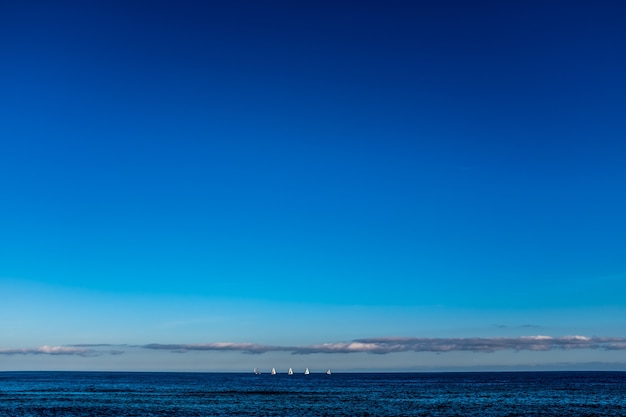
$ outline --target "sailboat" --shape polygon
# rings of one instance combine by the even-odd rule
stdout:
[[[261,373],[259,369],[258,368],[254,368],[254,374],[256,375],[260,375]]]
[[[271,375],[276,375],[276,371],[275,368],[272,368],[271,373]]]
[[[309,375],[310,373],[308,368],[306,368],[304,372],[305,375]]]
[[[331,375],[331,371],[329,368],[326,372],[327,375]]]
[[[288,373],[288,375],[293,375],[293,371],[292,368],[289,368]]]

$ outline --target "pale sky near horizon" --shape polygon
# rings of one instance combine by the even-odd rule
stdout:
[[[5,1],[0,10],[0,370],[135,370],[250,371],[253,367],[348,371],[424,370],[626,369],[626,24],[626,5],[616,1],[410,2],[200,2],[60,2]]]

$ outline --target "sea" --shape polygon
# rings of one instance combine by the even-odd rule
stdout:
[[[352,373],[279,375],[244,373],[149,373],[91,372],[0,372],[0,417],[48,416],[53,417],[132,416],[136,417],[215,416],[540,416],[626,416],[626,372],[509,372],[451,373]]]

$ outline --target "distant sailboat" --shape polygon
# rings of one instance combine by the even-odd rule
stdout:
[[[326,372],[327,375],[331,375],[331,371],[329,368]]]
[[[276,371],[275,368],[272,368],[271,373],[271,375],[276,375]]]
[[[289,368],[288,373],[288,375],[293,375],[293,371],[292,368]]]
[[[308,368],[306,368],[304,373],[305,375],[309,375],[310,373]]]
[[[259,375],[261,374],[260,370],[258,368],[254,368],[254,374]]]

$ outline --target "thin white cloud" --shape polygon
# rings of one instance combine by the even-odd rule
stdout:
[[[104,354],[118,355],[124,352],[120,350],[111,350],[103,351],[92,349],[87,347],[67,345],[63,346],[56,346],[44,345],[44,346],[33,348],[8,348],[0,349],[0,355],[30,355],[28,354],[37,355],[71,355],[87,357],[94,356],[98,356]]]
[[[591,337],[578,335],[558,337],[537,335],[511,338],[504,337],[492,338],[431,338],[391,337],[360,339],[349,342],[328,343],[303,346],[262,345],[251,343],[235,343],[225,342],[201,344],[151,344],[142,346],[147,349],[167,350],[180,353],[191,351],[238,351],[257,354],[274,351],[287,351],[293,354],[338,353],[364,353],[383,354],[412,351],[417,352],[430,352],[441,353],[459,351],[484,352],[488,353],[504,350],[527,351],[545,351],[557,349],[587,349],[626,350],[626,338],[608,337]]]

